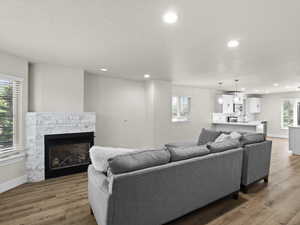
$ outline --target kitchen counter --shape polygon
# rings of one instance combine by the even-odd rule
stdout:
[[[212,124],[212,128],[222,131],[234,131],[245,132],[249,132],[266,133],[266,122],[258,121],[252,121],[250,122],[213,122]]]
[[[252,122],[214,122],[211,124],[217,124],[228,125],[243,126],[256,126],[261,124],[261,122],[259,121],[256,121]]]

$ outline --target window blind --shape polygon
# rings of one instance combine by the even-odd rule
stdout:
[[[19,136],[20,128],[19,119],[21,115],[20,109],[21,93],[21,81],[17,80],[3,79],[0,78],[0,155],[12,154],[20,150],[19,145]]]

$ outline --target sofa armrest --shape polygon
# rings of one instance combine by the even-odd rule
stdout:
[[[242,183],[244,185],[248,185],[261,179],[267,176],[268,176],[269,173],[271,157],[272,141],[264,141],[264,142],[246,145],[244,148],[243,159]]]
[[[179,142],[169,143],[165,145],[165,147],[170,148],[186,147],[188,147],[197,146],[197,142],[195,141],[188,141],[186,142]]]
[[[101,193],[107,194],[107,195],[111,193],[110,188],[111,185],[110,184],[109,177],[108,177],[104,174],[100,172],[96,171],[92,165],[90,165],[88,169],[88,178],[90,183],[93,184],[94,187],[98,189],[96,190],[103,192]]]
[[[112,224],[113,214],[112,205],[112,196],[111,187],[112,185],[109,179],[106,175],[95,170],[93,166],[91,164],[88,169],[88,197],[89,203],[94,215],[96,220],[98,224]]]

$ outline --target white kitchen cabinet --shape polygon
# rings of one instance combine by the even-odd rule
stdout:
[[[247,101],[247,109],[248,113],[260,113],[261,111],[261,100],[260,98],[252,97],[250,98],[248,98]]]
[[[222,96],[223,102],[223,113],[225,114],[229,114],[234,112],[233,96],[234,95],[224,95]]]

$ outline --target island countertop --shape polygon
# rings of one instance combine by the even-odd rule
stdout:
[[[261,125],[261,121],[254,121],[250,122],[212,122],[213,125],[228,125],[243,126],[256,126]]]

